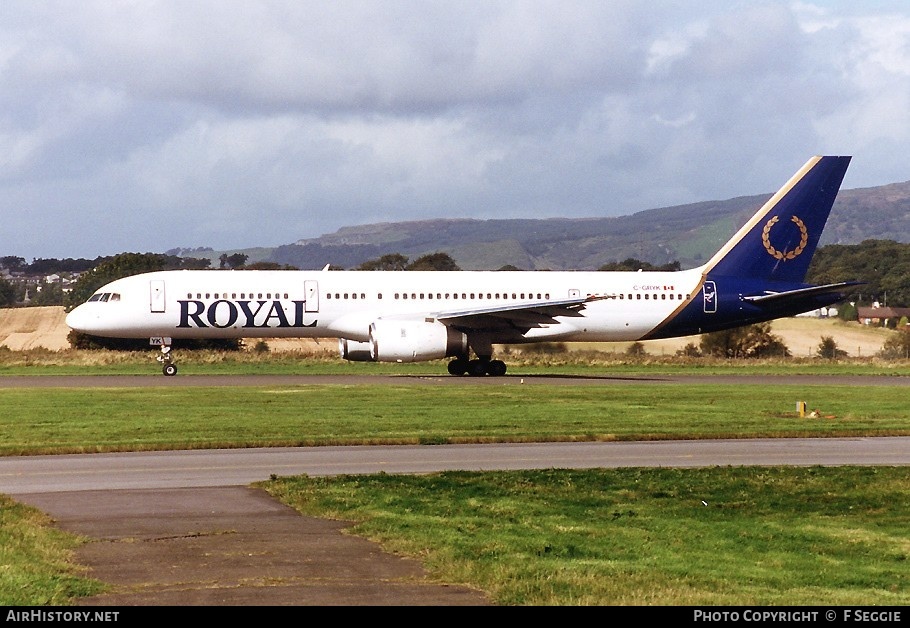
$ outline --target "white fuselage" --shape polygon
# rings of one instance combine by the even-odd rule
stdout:
[[[499,308],[506,310],[531,303],[540,304],[587,296],[600,297],[567,316],[557,315],[549,322],[538,323],[506,338],[491,338],[495,342],[531,342],[539,340],[582,341],[627,341],[640,339],[679,309],[700,289],[703,274],[698,270],[670,272],[372,271],[164,271],[127,277],[108,284],[91,299],[71,312],[66,321],[72,328],[99,336],[124,337],[218,338],[257,337],[334,337],[366,342],[370,336],[370,325],[380,319],[427,321],[455,315],[489,314]]]

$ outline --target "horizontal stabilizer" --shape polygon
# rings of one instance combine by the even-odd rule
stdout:
[[[769,291],[761,295],[749,296],[744,296],[743,300],[758,304],[773,304],[777,305],[789,301],[793,301],[802,300],[806,298],[826,294],[840,293],[845,288],[864,284],[864,282],[841,282],[839,283],[829,284],[779,292],[773,292]]]

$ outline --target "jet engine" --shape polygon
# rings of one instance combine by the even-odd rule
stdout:
[[[381,319],[371,323],[370,332],[371,356],[373,360],[384,362],[415,362],[455,356],[466,356],[468,352],[467,335],[432,319],[421,321],[405,321],[389,319]]]
[[[372,343],[368,341],[357,341],[344,338],[339,338],[339,350],[342,358],[351,361],[375,361],[372,355]]]

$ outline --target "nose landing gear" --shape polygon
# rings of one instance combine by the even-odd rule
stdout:
[[[177,367],[173,360],[171,353],[170,338],[151,338],[151,344],[160,344],[161,351],[161,355],[157,356],[157,361],[162,364],[162,373],[166,376],[173,376],[177,374]]]

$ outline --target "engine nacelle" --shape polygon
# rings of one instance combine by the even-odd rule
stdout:
[[[342,358],[351,361],[375,361],[372,355],[372,343],[368,341],[356,341],[343,338],[339,338],[339,350]]]
[[[373,360],[385,362],[414,362],[438,359],[455,356],[466,356],[468,352],[468,344],[466,335],[435,320],[417,321],[404,321],[384,319],[373,322],[370,327],[371,356]]]

